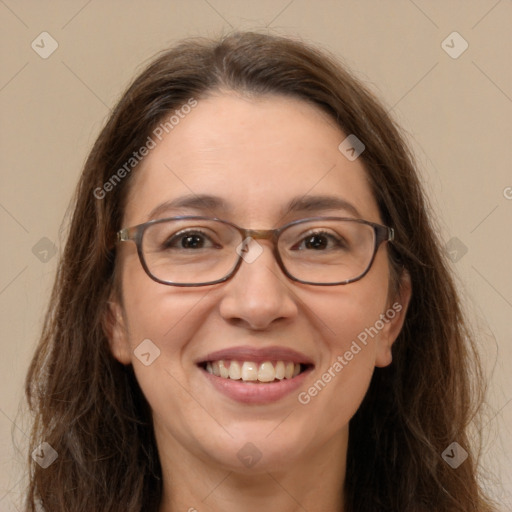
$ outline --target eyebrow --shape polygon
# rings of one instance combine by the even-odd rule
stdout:
[[[319,213],[323,211],[334,210],[343,210],[358,218],[362,217],[355,206],[341,197],[329,195],[307,195],[294,198],[282,209],[282,217],[294,213]],[[224,200],[217,196],[202,194],[200,195],[191,195],[181,196],[177,198],[163,203],[154,208],[148,216],[148,220],[159,218],[170,210],[183,208],[190,209],[194,209],[203,212],[216,213],[220,211],[227,212],[233,211],[231,206]]]

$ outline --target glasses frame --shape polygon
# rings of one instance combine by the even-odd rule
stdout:
[[[273,254],[282,272],[292,281],[315,286],[330,286],[345,285],[360,280],[368,273],[373,263],[378,249],[383,242],[393,242],[395,233],[393,228],[358,218],[321,216],[300,219],[288,223],[278,228],[264,230],[243,228],[229,221],[213,217],[185,215],[160,219],[156,219],[134,226],[121,229],[117,233],[117,242],[133,241],[136,245],[140,262],[147,275],[153,280],[161,284],[182,287],[192,287],[207,286],[225,282],[233,277],[240,267],[243,259],[242,255],[238,254],[238,260],[231,271],[221,279],[200,283],[176,283],[162,280],[153,275],[146,264],[142,248],[143,235],[147,228],[155,224],[176,220],[211,220],[220,222],[236,229],[242,237],[242,242],[249,237],[256,240],[271,240]],[[374,229],[374,244],[372,256],[369,263],[363,273],[356,277],[344,281],[332,283],[318,283],[301,280],[289,273],[281,258],[278,248],[278,240],[282,232],[291,226],[316,220],[320,221],[331,220],[348,221],[368,225]]]

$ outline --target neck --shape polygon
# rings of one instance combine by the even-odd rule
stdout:
[[[163,479],[163,493],[159,512],[216,512],[220,510],[224,512],[258,512],[262,510],[278,510],[282,512],[303,512],[307,510],[343,512],[343,486],[345,478],[346,456],[348,437],[348,427],[325,444],[299,458],[290,457],[289,461],[266,461],[262,458],[252,469],[243,471],[239,468],[223,466],[216,461],[192,454],[176,442],[168,432],[162,433],[155,430],[161,460]]]

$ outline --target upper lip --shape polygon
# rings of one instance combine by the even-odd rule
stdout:
[[[282,361],[312,365],[313,361],[309,357],[302,353],[286,347],[274,346],[263,348],[258,348],[247,346],[238,346],[212,352],[197,360],[196,365],[210,361],[226,360],[249,361],[257,363],[268,361]]]

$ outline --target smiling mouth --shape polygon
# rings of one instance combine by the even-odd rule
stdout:
[[[313,366],[312,365],[303,363],[296,363],[289,361],[266,361],[259,363],[251,361],[225,360],[217,360],[201,362],[198,366],[210,374],[222,379],[247,382],[248,383],[273,383],[293,379]]]

